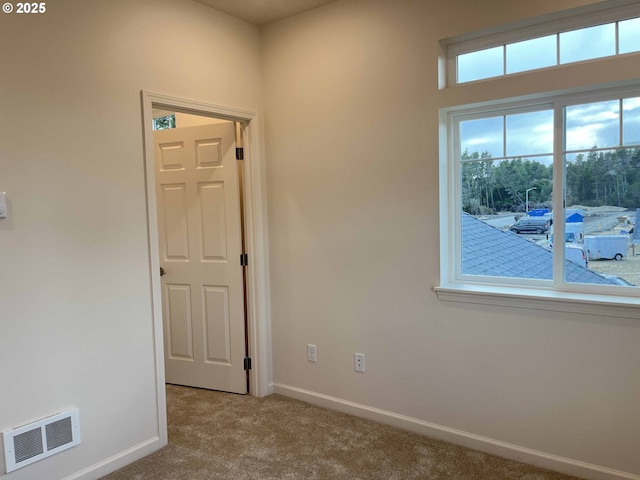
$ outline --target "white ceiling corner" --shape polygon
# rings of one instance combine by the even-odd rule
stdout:
[[[323,5],[337,1],[338,0],[194,0],[198,2],[256,25],[261,25],[275,21],[316,8]]]

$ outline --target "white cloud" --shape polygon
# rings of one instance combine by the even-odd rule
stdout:
[[[629,111],[634,110],[640,108],[640,97],[636,98],[632,98],[624,99],[623,102],[623,111]]]

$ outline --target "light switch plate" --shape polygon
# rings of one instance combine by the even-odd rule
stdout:
[[[0,192],[0,218],[6,218],[7,216],[7,210],[6,193],[4,192]]]

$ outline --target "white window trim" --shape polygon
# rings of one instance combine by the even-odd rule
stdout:
[[[505,25],[482,32],[456,36],[441,41],[441,47],[446,53],[446,69],[444,86],[449,87],[502,78],[509,76],[525,74],[534,71],[556,69],[583,62],[574,62],[536,69],[466,82],[457,84],[457,64],[456,59],[458,55],[557,33],[617,21],[626,18],[640,17],[640,3],[635,0],[618,0],[613,8],[609,2],[556,13]],[[637,55],[637,52],[622,55]],[[590,59],[584,62],[594,61]],[[620,55],[613,55],[607,58]]]
[[[444,286],[434,287],[433,289],[439,300],[461,303],[488,305],[580,314],[604,317],[614,317],[638,319],[640,315],[638,297],[598,296],[549,290],[549,291],[520,288],[481,286],[466,284],[468,285]]]
[[[481,107],[458,106],[440,109],[440,253],[441,284],[433,289],[439,300],[476,304],[483,304],[594,315],[633,318],[640,318],[640,289],[631,287],[573,284],[567,284],[561,281],[564,258],[563,242],[554,243],[554,257],[563,259],[554,263],[554,281],[509,280],[503,284],[479,277],[475,280],[459,275],[461,244],[460,232],[461,228],[459,191],[456,176],[459,171],[459,162],[456,153],[458,149],[453,126],[455,116],[471,114],[489,110],[486,105]],[[594,90],[594,85],[579,91],[540,96],[539,100],[500,99],[491,103],[491,107],[500,110],[538,105],[568,105],[594,102],[615,97],[636,96],[640,95],[640,82],[632,85]],[[561,115],[554,115],[554,190],[558,191],[563,173],[563,120]],[[562,211],[563,196],[558,195],[554,197],[554,211]],[[558,228],[556,233],[561,239],[564,235],[564,222],[556,222]]]

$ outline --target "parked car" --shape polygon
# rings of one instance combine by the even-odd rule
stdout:
[[[549,219],[542,217],[523,217],[517,221],[509,227],[510,231],[518,234],[523,233],[535,233],[539,234],[546,233],[549,229],[550,224]]]

